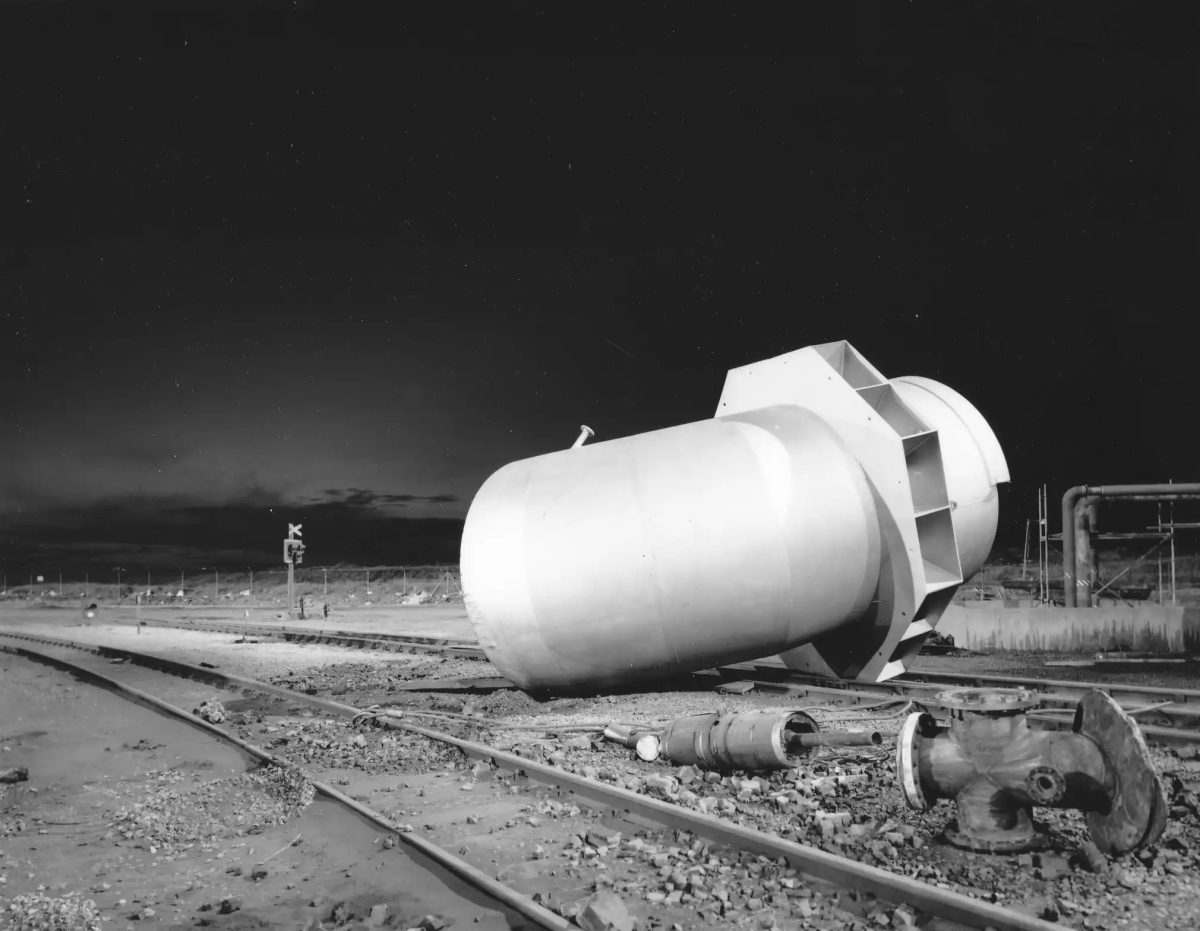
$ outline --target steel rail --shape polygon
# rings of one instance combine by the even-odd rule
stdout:
[[[498,749],[334,701],[301,694],[252,679],[119,648],[57,640],[30,634],[0,630],[0,637],[12,637],[109,656],[121,656],[134,663],[212,682],[225,682],[234,687],[270,693],[354,719],[365,716],[382,726],[415,734],[458,748],[467,756],[571,793],[618,814],[624,813],[656,825],[686,830],[708,840],[777,859],[782,857],[796,870],[846,889],[870,893],[891,904],[907,904],[933,916],[979,928],[994,928],[1000,931],[1051,931],[1059,926],[1037,918],[1010,912],[1004,908],[816,848],[759,832],[712,816],[610,785]]]
[[[1112,695],[1133,716],[1151,715],[1172,723],[1168,726],[1141,724],[1142,731],[1152,742],[1170,744],[1200,744],[1200,690],[996,675],[929,673],[912,673],[882,682],[866,684],[795,672],[780,664],[762,660],[724,666],[696,673],[720,678],[745,671],[755,675],[739,681],[760,691],[771,691],[794,695],[845,698],[855,703],[883,701],[892,696],[903,696],[932,710],[941,707],[932,695],[948,687],[1021,687],[1037,691],[1044,708],[1072,710],[1087,691],[1097,689]],[[154,619],[140,623],[172,629],[249,634],[300,643],[325,643],[380,650],[425,652],[486,660],[485,651],[462,640],[364,632],[315,630],[219,622],[197,623]],[[489,689],[512,687],[502,676],[478,686]],[[1055,717],[1034,715],[1035,719],[1054,727]]]
[[[742,681],[752,682],[768,690],[835,695],[839,692],[852,693],[861,700],[878,700],[888,694],[905,696],[917,700],[947,688],[959,687],[1027,688],[1037,692],[1043,703],[1051,707],[1072,708],[1090,690],[1105,691],[1133,714],[1152,713],[1165,717],[1200,723],[1200,690],[1100,682],[1079,681],[996,675],[930,673],[914,673],[881,682],[863,683],[795,672],[776,664],[758,662],[735,664],[715,670],[717,676],[750,673]]]
[[[1115,698],[1119,697],[1140,701],[1169,701],[1179,704],[1191,704],[1200,709],[1200,690],[1157,686],[1124,685],[1117,683],[1047,679],[998,675],[988,675],[909,672],[892,682],[911,683],[923,682],[940,683],[955,686],[978,686],[1051,688],[1060,693],[1081,695],[1091,689],[1106,691]]]
[[[250,625],[231,621],[195,622],[149,618],[133,621],[127,619],[116,622],[172,629],[250,635],[284,640],[290,642],[302,642],[325,643],[394,652],[399,651],[426,652],[475,659],[486,659],[486,653],[474,643],[450,638],[434,638],[393,634],[268,626],[259,624]]]
[[[1043,703],[1052,707],[1073,708],[1087,691],[1096,690],[1104,691],[1117,697],[1140,700],[1138,704],[1132,704],[1125,710],[1134,712],[1156,698],[1146,709],[1187,718],[1200,718],[1200,703],[1175,708],[1176,700],[1168,696],[1175,694],[1166,689],[1167,697],[1153,695],[1147,690],[1131,688],[1126,696],[1119,695],[1123,690],[1120,686],[1098,683],[1085,687],[1077,683],[1067,683],[1075,687],[1047,693],[1040,686],[1050,685],[1056,688],[1062,684],[1035,679],[1008,677],[1004,682],[1004,687],[1029,689],[1036,692]],[[858,687],[859,683],[847,682],[845,687],[818,684],[837,680],[793,676],[778,680],[765,680],[765,684],[784,689],[802,687],[831,694],[852,689],[856,694],[886,697],[886,693],[919,698],[924,695],[934,695],[948,688],[959,687],[1001,687],[996,679],[980,682],[979,677],[967,676],[962,677],[946,676],[939,682],[910,681],[906,678],[868,684]]]
[[[1200,689],[1126,685],[1114,683],[1000,675],[909,672],[903,676],[877,683],[863,683],[795,672],[779,663],[761,660],[718,667],[711,672],[719,676],[751,671],[758,674],[754,679],[762,682],[761,675],[786,676],[785,681],[829,689],[854,689],[864,692],[879,689],[894,691],[965,687],[1025,687],[1042,692],[1044,700],[1066,707],[1075,703],[1089,690],[1096,689],[1128,702],[1149,703],[1169,702],[1194,707],[1165,709],[1166,713],[1200,717]],[[232,621],[202,624],[152,619],[141,623],[175,629],[239,633],[245,630],[256,635],[278,637],[297,642],[306,640],[367,646],[390,649],[380,643],[396,644],[403,648],[475,658],[486,658],[486,653],[472,641],[453,638],[422,637],[415,635],[255,625],[248,627]]]
[[[1050,687],[1062,692],[1082,694],[1093,689],[1105,691],[1115,697],[1120,696],[1139,701],[1158,701],[1169,700],[1180,703],[1194,703],[1200,708],[1200,689],[1131,685],[1104,682],[1051,679],[994,674],[928,672],[908,672],[903,675],[880,682],[868,683],[809,674],[789,669],[780,662],[767,659],[726,665],[713,670],[719,674],[741,674],[747,672],[779,677],[825,686],[876,689],[893,689],[925,683],[938,683],[942,687]]]
[[[568,931],[576,926],[420,835],[407,831],[381,814],[353,799],[326,783],[309,778],[317,792],[335,801],[381,828],[393,833],[403,844],[464,881],[477,890],[531,921],[538,927],[555,931]],[[69,661],[24,647],[0,644],[0,651],[21,656],[71,673],[91,683],[205,731],[215,737],[233,745],[259,761],[283,767],[296,767],[291,763],[156,696]]]
[[[885,700],[892,695],[905,696],[932,709],[940,707],[931,694],[948,687],[1018,687],[1036,690],[1044,707],[1071,710],[1088,690],[1097,689],[1114,696],[1133,716],[1150,715],[1192,727],[1142,725],[1143,732],[1156,743],[1200,743],[1200,716],[1200,690],[997,675],[931,673],[912,673],[882,682],[866,684],[795,672],[776,662],[754,661],[728,665],[696,674],[720,677],[747,671],[756,675],[740,681],[759,690],[790,694],[847,698],[856,703]],[[299,643],[323,643],[389,651],[416,651],[486,660],[485,651],[465,640],[367,632],[315,630],[290,627],[249,626],[231,622],[190,622],[153,619],[141,623],[162,628],[227,633],[247,633]],[[512,687],[503,677],[497,677],[482,686],[488,689]]]
[[[931,687],[923,690],[909,690],[897,688],[884,691],[870,691],[853,687],[854,683],[847,683],[847,687],[817,686],[798,681],[745,679],[731,685],[752,685],[757,690],[777,692],[797,696],[811,696],[836,699],[847,702],[847,711],[862,703],[901,702],[906,700],[926,710],[933,711],[950,707],[936,698],[936,690],[941,690],[944,686]],[[1056,730],[1071,726],[1073,712],[1078,700],[1038,694],[1038,698],[1053,706],[1040,711],[1029,711],[1028,717]],[[1178,744],[1191,745],[1200,743],[1200,730],[1138,723],[1140,730],[1149,741],[1156,744]],[[1178,711],[1158,706],[1126,709],[1133,717],[1142,714],[1157,714],[1169,718],[1173,716],[1195,718],[1195,711]],[[890,683],[875,683],[872,688],[884,687]]]
[[[474,646],[474,641],[447,636],[439,636],[402,633],[351,631],[329,631],[324,628],[309,628],[265,625],[260,622],[251,626],[266,630],[286,630],[300,633],[311,632],[332,632],[383,640],[395,640],[433,645]],[[177,619],[154,617],[140,619],[145,623],[160,626],[177,626],[185,628],[199,624],[216,624],[240,628],[244,625],[234,618],[202,617]],[[164,610],[158,606],[151,606],[145,609],[151,611]],[[116,619],[120,623],[131,623],[128,619]]]

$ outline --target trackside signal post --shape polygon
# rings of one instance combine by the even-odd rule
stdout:
[[[288,572],[288,616],[292,618],[295,601],[294,596],[294,566],[302,563],[305,546],[302,540],[302,524],[294,524],[288,523],[288,537],[284,540],[283,557]]]

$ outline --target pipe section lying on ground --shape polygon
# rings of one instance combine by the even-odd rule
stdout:
[[[1079,524],[1076,518],[1076,509],[1088,498],[1118,498],[1128,500],[1159,501],[1200,499],[1200,483],[1159,483],[1155,484],[1132,484],[1092,486],[1082,485],[1072,487],[1064,493],[1061,506],[1061,524],[1062,530],[1064,607],[1078,607],[1078,587],[1088,585],[1087,579],[1079,577],[1076,566],[1077,536]]]
[[[795,752],[800,748],[858,746],[878,746],[882,744],[882,735],[878,732],[872,732],[860,730],[838,731],[796,734],[788,737],[786,745],[790,752]]]
[[[604,732],[605,737],[636,750],[640,758],[647,761],[663,758],[680,765],[693,765],[716,771],[749,770],[772,770],[792,768],[818,748],[826,746],[877,746],[883,741],[880,733],[864,731],[821,731],[817,722],[806,713],[798,711],[757,710],[725,715],[710,713],[678,718],[661,727],[637,729],[619,725],[609,725]]]
[[[461,566],[465,604],[480,644],[501,673],[526,691],[592,693],[777,653],[792,669],[875,682],[900,674],[936,624],[958,585],[981,566],[992,544],[998,513],[997,485],[1009,480],[1003,452],[982,415],[954,390],[923,377],[886,378],[845,341],[807,348],[729,371],[714,419],[554,452],[506,465],[486,481],[471,504],[462,539]]]
[[[1082,810],[1093,841],[1103,853],[1122,854],[1154,842],[1166,826],[1167,796],[1137,724],[1105,692],[1089,691],[1079,703],[1071,732],[1032,730],[1024,712],[1038,703],[1033,693],[1022,689],[958,688],[938,693],[937,700],[950,710],[950,727],[941,727],[930,714],[918,712],[908,716],[897,740],[896,773],[909,807],[926,810],[940,798],[954,799],[958,819],[946,831],[947,840],[959,847],[997,853],[1035,849],[1046,844],[1045,835],[1035,827],[1031,816],[1034,805]]]

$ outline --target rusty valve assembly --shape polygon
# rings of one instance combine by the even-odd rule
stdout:
[[[613,724],[605,729],[605,736],[636,750],[641,759],[648,761],[664,758],[674,763],[721,771],[789,769],[795,766],[797,758],[808,757],[817,747],[834,746],[880,745],[882,738],[878,733],[862,731],[821,731],[816,721],[802,711],[760,710],[730,714],[706,713],[676,719],[661,727],[636,729]]]
[[[958,688],[939,693],[936,698],[950,713],[950,727],[941,727],[930,713],[914,713],[907,718],[897,740],[897,776],[909,807],[927,810],[939,799],[954,799],[958,820],[947,829],[946,839],[960,848],[997,853],[1038,849],[1046,844],[1045,835],[1033,824],[1033,806],[1083,810],[1093,842],[1106,854],[1122,854],[1155,842],[1165,827],[1167,808],[1165,793],[1137,723],[1104,692],[1089,691],[1077,706],[1072,731],[1034,730],[1024,712],[1038,702],[1033,692],[1024,689]]]

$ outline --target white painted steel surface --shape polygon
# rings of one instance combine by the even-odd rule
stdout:
[[[926,378],[907,376],[890,381],[902,400],[923,420],[938,432],[948,495],[954,506],[952,516],[964,579],[969,578],[981,568],[993,544],[999,513],[999,497],[996,485],[1010,481],[1005,457],[993,433],[977,410],[957,392],[947,386]]]
[[[998,503],[996,484],[1009,479],[1003,453],[982,416],[955,391],[923,378],[887,379],[846,342],[805,348],[730,371],[714,419],[565,450],[510,464],[488,479],[473,501],[464,530],[461,561],[465,605],[481,644],[501,672],[527,689],[588,692],[778,652],[792,668],[875,681],[899,674],[934,627],[958,584],[982,563],[994,537]]]
[[[581,447],[510,464],[489,478],[473,502],[464,531],[461,565],[465,602],[480,642],[501,673],[526,688],[590,690],[777,652],[833,629],[868,606],[879,570],[878,518],[861,470],[831,428],[803,408],[782,405]]]

